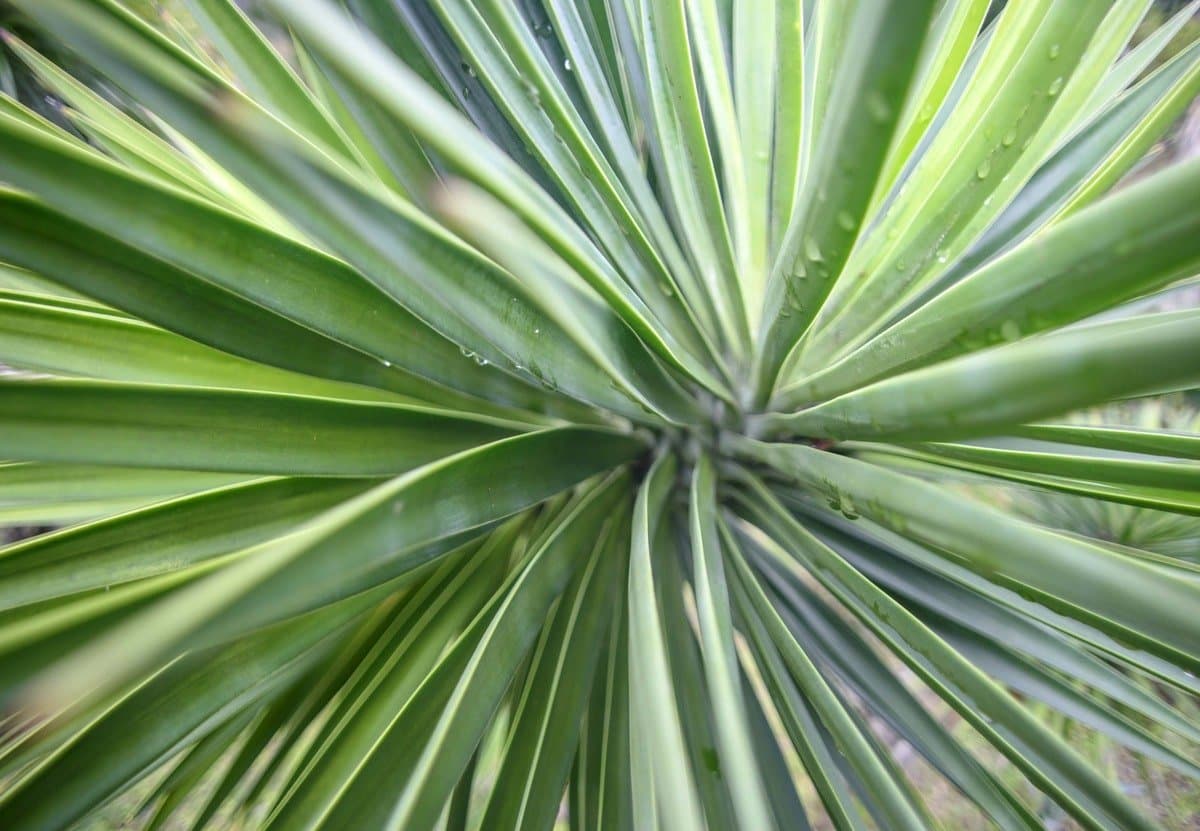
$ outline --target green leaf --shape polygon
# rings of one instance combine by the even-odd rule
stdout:
[[[100,589],[189,567],[206,560],[242,550],[283,535],[308,518],[368,489],[370,481],[285,478],[261,480],[215,488],[197,494],[171,499],[146,508],[52,533],[18,544],[0,548],[0,610],[66,595]],[[121,479],[104,478],[104,470],[86,471],[100,482],[119,487]],[[132,485],[151,484],[164,476],[135,479],[133,472],[123,472]],[[187,483],[182,474],[168,473],[173,478]],[[194,489],[201,487],[202,478],[190,486]],[[65,474],[70,470],[50,468]]]
[[[463,390],[492,390],[484,372],[364,279],[336,260],[213,207],[135,177],[101,159],[80,153],[65,156],[66,144],[21,128],[0,116],[0,146],[6,148],[0,170],[57,209],[0,189],[0,214],[3,218],[0,252],[7,259],[162,326],[241,356],[283,364],[286,368],[415,394],[423,389],[412,373]],[[114,199],[124,207],[113,211]]]
[[[482,827],[500,829],[544,828],[554,826],[579,736],[577,730],[585,709],[611,616],[610,600],[620,571],[625,567],[623,534],[611,534],[607,550],[600,551],[580,569],[563,594],[543,636],[515,712],[506,747],[482,821]]]
[[[397,402],[398,396],[366,387],[323,380],[239,359],[136,320],[107,313],[100,307],[74,309],[45,296],[0,290],[0,357],[7,365],[44,373],[140,383],[272,391],[333,398]]]
[[[306,817],[314,823],[326,815],[356,774],[363,759],[385,733],[446,650],[479,613],[503,579],[506,557],[522,525],[516,520],[494,532],[482,545],[470,545],[461,557],[450,557],[413,595],[411,601],[399,608],[344,685],[344,690],[285,785],[267,824],[283,828]]]
[[[348,152],[348,142],[341,130],[283,58],[233,0],[186,0],[187,8],[231,70],[234,77],[246,92],[311,139],[323,142],[335,151]]]
[[[795,414],[762,416],[763,428],[838,439],[918,440],[964,438],[989,435],[1025,421],[1058,414],[1117,398],[1156,393],[1177,384],[1182,389],[1200,384],[1200,315],[1191,310],[1083,326],[975,353],[884,380]]]
[[[1077,9],[1032,3],[1010,4],[1002,11],[977,68],[938,133],[902,184],[890,208],[858,250],[814,328],[821,331],[807,346],[799,363],[806,370],[823,365],[844,347],[872,333],[870,327],[907,289],[943,267],[938,258],[956,256],[1001,209],[1034,171],[1099,78],[1136,23],[1144,4],[1140,1],[1113,5],[1097,4]]]
[[[1190,162],[1162,172],[1066,220],[978,270],[908,315],[841,361],[780,392],[779,403],[786,408],[835,396],[890,374],[910,370],[990,345],[1061,327],[1165,285],[1200,268],[1200,214],[1192,197],[1200,185],[1200,163]]]
[[[829,732],[835,746],[831,749],[823,743],[807,751],[806,766],[813,778],[826,780],[827,804],[836,805],[847,801],[832,781],[839,775],[831,766],[837,764],[834,755],[846,757],[849,766],[861,780],[873,799],[877,801],[892,827],[919,829],[924,825],[916,815],[908,801],[823,675],[788,631],[742,554],[736,550],[731,559],[735,569],[744,618],[758,620],[750,626],[760,644],[760,654],[769,655],[766,644],[771,643],[799,692],[803,694],[805,703],[793,708],[793,741],[802,733],[811,744],[815,730],[814,719],[818,719]],[[861,820],[844,812],[839,827],[862,828]],[[808,718],[802,716],[799,707],[803,707]]]
[[[659,609],[651,544],[659,529],[676,466],[672,456],[665,455],[656,460],[638,494],[633,517],[631,563],[629,571],[629,620],[630,746],[635,749],[630,774],[647,776],[654,790],[645,794],[646,778],[634,788],[634,827],[659,821],[665,828],[684,829],[702,828],[702,810],[688,756],[671,676],[664,622]]]
[[[461,450],[512,435],[521,428],[499,421],[421,407],[258,392],[102,382],[30,380],[4,382],[0,405],[0,456],[22,460],[240,472],[363,476],[396,474]]]
[[[705,675],[713,701],[713,717],[723,776],[727,780],[737,821],[742,827],[766,829],[775,826],[769,810],[764,786],[751,744],[735,649],[732,614],[723,561],[724,557],[717,529],[716,479],[712,462],[701,456],[692,478],[689,511],[689,527],[693,542],[694,578],[697,614]]]
[[[793,557],[878,637],[1035,783],[1052,796],[1081,823],[1094,828],[1152,828],[1151,824],[1113,787],[1015,701],[896,602],[795,522],[760,484],[753,485],[758,505],[746,507],[758,521],[766,523],[770,533],[789,553],[776,549],[770,552],[775,558]]]
[[[123,624],[68,659],[39,682],[47,692],[53,690],[59,701],[70,702],[86,690],[94,692],[176,648],[219,642],[381,585],[403,582],[441,554],[463,542],[458,536],[524,509],[596,473],[622,463],[639,450],[641,444],[625,436],[565,428],[516,437],[450,456],[380,485],[321,514],[296,528],[293,534],[270,543]],[[538,460],[560,462],[522,483],[512,480],[499,492],[493,483],[519,463],[531,471]],[[122,643],[120,666],[109,653],[113,643]],[[570,455],[570,464],[561,464],[564,452]]]
[[[767,298],[770,327],[764,334],[760,396],[768,395],[782,361],[816,316],[835,282],[839,279],[867,217],[866,212],[889,147],[923,47],[935,4],[928,0],[887,3],[873,2],[859,3],[845,33],[846,41],[832,76],[827,108],[822,114],[813,157],[814,171],[805,178],[804,209],[797,212],[790,224],[772,273]]]
[[[546,530],[523,567],[515,571],[421,685],[368,756],[321,826],[335,827],[429,827],[434,824],[490,720],[518,665],[535,639],[552,604],[581,563],[580,547],[593,546],[592,559],[605,549],[603,533],[596,542],[605,515],[618,508],[624,478],[619,475],[588,491]],[[391,800],[364,798],[364,794],[377,795],[384,782],[393,781],[398,771],[404,771],[404,785]]]
[[[742,440],[736,445],[741,453],[772,466],[849,514],[859,514],[956,559],[988,579],[1034,597],[1057,612],[1081,620],[1185,669],[1194,668],[1200,631],[1183,610],[1191,606],[1200,587],[1154,567],[1091,544],[1040,528],[925,482],[855,460],[801,446],[773,445]],[[1107,598],[1100,608],[1093,602],[1096,597]],[[943,510],[928,510],[935,503]]]
[[[336,639],[339,630],[365,609],[372,598],[368,594],[266,630],[234,648],[198,653],[168,669],[103,715],[70,743],[65,751],[8,790],[0,801],[0,816],[6,828],[25,829],[65,826],[88,815],[92,809],[205,732],[206,727],[234,709],[261,699],[309,668]],[[103,765],[93,764],[99,753],[107,762]]]
[[[1092,426],[1061,424],[1031,424],[1014,428],[1009,432],[1015,436],[1041,441],[1135,453],[1200,460],[1200,435],[1163,431],[1122,427]]]

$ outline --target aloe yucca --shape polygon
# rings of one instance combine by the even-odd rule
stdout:
[[[1,518],[75,525],[0,550],[0,687],[5,697],[0,828],[66,828],[133,787],[159,825],[197,788],[206,792],[195,825],[237,812],[270,829],[550,828],[564,808],[574,828],[807,828],[813,811],[838,829],[932,827],[936,820],[869,724],[880,718],[1002,829],[1038,827],[1039,818],[932,715],[907,681],[915,677],[1085,828],[1149,828],[1152,824],[1009,693],[1033,689],[1188,776],[1200,771],[1161,731],[1200,740],[1200,728],[1132,679],[1200,692],[1200,589],[1194,564],[1058,533],[974,501],[943,478],[952,469],[1182,514],[1200,513],[1200,435],[1043,422],[1084,405],[1192,386],[1200,379],[1200,312],[1139,315],[1127,303],[1191,277],[1200,267],[1200,161],[1180,164],[1105,197],[1200,89],[1200,43],[1144,74],[1195,5],[1128,50],[1146,0],[1010,1],[990,19],[987,1],[484,0],[275,0],[272,42],[229,0],[186,0],[190,17],[150,23],[113,0],[15,0],[29,29],[102,82],[83,84],[12,32],[5,48],[61,105],[62,130],[10,98],[0,99],[1,362],[30,372],[0,386]]]

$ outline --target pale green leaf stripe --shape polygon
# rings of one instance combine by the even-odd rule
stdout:
[[[694,421],[701,413],[694,400],[666,370],[626,324],[584,286],[570,267],[491,197],[465,183],[448,190],[441,200],[443,214],[468,240],[519,278],[531,297],[593,363],[604,370],[631,400],[675,423]],[[541,329],[535,324],[533,335],[541,335]]]
[[[1178,388],[1200,385],[1200,311],[1153,315],[1070,329],[972,354],[891,378],[797,413],[760,416],[764,429],[839,439],[903,440],[943,440],[993,435],[1013,425],[1114,399],[1153,393],[1169,385]]]
[[[773,322],[762,331],[759,397],[769,394],[784,359],[808,328],[841,275],[867,218],[866,213],[930,28],[935,3],[930,0],[891,0],[859,4],[845,35],[847,41],[834,74],[827,108],[822,117],[811,174],[807,174],[803,194],[805,201],[788,228],[767,287],[767,317]]]
[[[889,193],[905,165],[910,163],[920,141],[927,131],[965,66],[971,50],[975,45],[991,0],[953,0],[942,5],[934,19],[929,48],[925,49],[913,86],[913,91],[906,103],[885,166],[881,169],[872,207],[876,208]]]
[[[861,525],[851,526],[851,519],[817,517],[827,525],[811,528],[814,534],[870,579],[894,595],[903,596],[911,608],[923,607],[935,612],[937,616],[995,640],[1089,687],[1094,691],[1174,731],[1193,742],[1200,741],[1200,726],[1114,666],[1090,652],[1085,640],[1073,640],[1000,601],[998,594],[986,595],[905,557],[917,545],[907,541],[905,551],[897,551],[892,541],[885,542],[868,534]]]
[[[1200,460],[1200,434],[1150,430],[1113,426],[1095,426],[1047,423],[1026,425],[1012,428],[1006,432],[1011,435],[1042,441],[1144,454],[1175,457]]]
[[[1145,71],[1154,59],[1160,56],[1168,45],[1193,17],[1200,3],[1194,0],[1176,11],[1171,18],[1144,37],[1141,42],[1129,49],[1112,67],[1097,86],[1088,102],[1087,115],[1105,106]]]
[[[661,260],[656,245],[651,244],[647,223],[592,136],[529,29],[509,3],[481,0],[478,12],[460,4],[435,0],[434,4],[468,60],[516,129],[525,135],[567,199],[574,205],[576,220],[587,225],[602,244],[620,278],[635,288],[636,296],[623,291],[614,296],[613,306],[663,322],[666,338],[672,329],[691,334],[695,327],[679,303],[678,280]],[[596,288],[607,294],[615,294],[598,284]]]
[[[409,129],[389,118],[361,95],[360,91],[327,65],[311,55],[301,41],[293,41],[297,61],[307,82],[335,121],[346,133],[368,172],[424,210],[429,208],[432,185],[440,180],[440,174],[426,152]]]
[[[760,327],[762,303],[771,257],[770,241],[772,165],[777,87],[781,77],[778,68],[777,49],[789,47],[787,42],[780,43],[777,38],[779,11],[784,10],[785,24],[795,26],[786,3],[767,2],[737,4],[732,10],[733,87],[746,183],[747,222],[744,260],[740,277],[752,331]],[[795,82],[790,76],[782,76],[786,84]]]
[[[0,457],[21,460],[257,473],[337,475],[394,475],[467,448],[499,439],[526,428],[493,419],[420,407],[269,393],[85,381],[11,381],[0,383]]]
[[[744,622],[742,630],[747,639],[754,662],[750,664],[750,655],[744,660],[764,681],[766,692],[796,754],[821,801],[821,807],[837,831],[860,831],[866,827],[863,817],[855,808],[854,797],[832,757],[832,752],[825,739],[828,733],[820,728],[814,706],[805,700],[789,674],[783,658],[771,639],[766,627],[754,609],[740,581],[733,581],[733,588],[737,606]],[[729,540],[733,538],[724,523],[721,530]]]
[[[617,590],[618,602],[614,604],[606,648],[590,700],[588,713],[579,739],[579,756],[572,777],[570,810],[573,821],[581,831],[629,830],[632,826],[632,791],[635,786],[631,777],[631,757],[638,751],[630,749],[628,694],[627,618],[624,587]],[[627,542],[621,555],[628,557]],[[649,787],[649,781],[643,780],[642,785]]]
[[[889,319],[888,325],[912,312],[1035,233],[1072,215],[1065,206],[1086,207],[1122,176],[1159,140],[1200,91],[1200,42],[1182,52],[1143,81],[1087,125],[1047,159],[1005,209],[958,260],[903,299]],[[1087,199],[1073,201],[1087,192]]]
[[[512,209],[591,285],[659,355],[685,371],[706,378],[707,370],[674,340],[687,330],[669,331],[654,323],[654,317],[638,295],[628,290],[622,279],[584,233],[511,159],[507,158],[429,88],[413,72],[349,27],[348,22],[327,6],[315,3],[285,5],[279,12],[306,37],[306,42],[396,119],[404,123],[463,175]],[[645,287],[644,293],[659,297],[662,293],[657,285]],[[347,42],[358,45],[353,50],[346,48]]]
[[[313,664],[336,641],[344,626],[382,597],[371,592],[264,631],[237,644],[211,653],[201,652],[172,666],[105,714],[58,755],[0,798],[0,824],[13,831],[67,827],[219,723],[220,718],[274,692]],[[103,765],[94,764],[99,755],[107,760]]]
[[[74,150],[61,140],[39,134],[0,116],[0,169],[8,180],[37,194],[44,204],[23,195],[0,189],[0,248],[5,258],[174,331],[256,360],[284,362],[287,368],[325,377],[342,377],[378,386],[413,390],[410,373],[470,392],[503,390],[503,377],[471,364],[458,349],[344,263],[187,195],[137,176],[89,152]]]
[[[126,163],[157,175],[166,181],[236,211],[239,206],[211,184],[185,155],[80,81],[14,36],[0,35],[7,43],[30,67],[44,84],[72,107],[67,114],[87,134],[98,140],[112,151],[118,146],[123,150]]]
[[[871,582],[794,520],[760,482],[752,483],[755,505],[744,504],[745,509],[768,530],[773,543],[766,550],[781,563],[798,562],[901,659],[1035,783],[1087,828],[1116,830],[1135,829],[1151,830],[1154,826],[1128,802],[1116,787],[1106,782],[1087,762],[975,666],[951,648],[901,604]]]
[[[310,138],[324,143],[337,152],[350,153],[354,149],[343,132],[267,39],[251,22],[233,0],[185,0],[186,6],[229,67],[240,86],[257,101],[265,105],[276,115]]]
[[[949,555],[988,579],[1040,600],[1052,610],[1092,625],[1125,642],[1191,671],[1200,666],[1200,625],[1191,611],[1200,600],[1200,586],[1102,547],[1050,531],[918,479],[852,459],[798,445],[767,444],[744,439],[736,441],[736,450],[770,466],[848,511],[858,513],[898,533]],[[1095,604],[1098,597],[1106,599],[1102,607]]]
[[[202,561],[241,550],[281,536],[318,513],[364,492],[373,483],[357,480],[285,478],[235,484],[171,500],[124,514],[52,533],[0,549],[0,610],[116,585],[190,567]]]
[[[631,564],[629,574],[629,670],[631,721],[630,745],[645,747],[645,756],[635,751],[633,773],[648,777],[652,783],[655,815],[665,828],[686,831],[703,828],[703,814],[691,769],[670,671],[664,622],[659,611],[651,547],[664,516],[669,491],[675,476],[675,463],[673,455],[663,455],[656,462],[639,490],[633,516]],[[635,790],[635,807],[639,804],[636,795],[645,785],[644,781]],[[635,814],[635,824],[644,817]]]
[[[53,282],[43,276],[9,263],[0,263],[0,288],[7,291],[37,294],[44,297],[53,298],[55,302],[71,307],[108,311],[114,314],[124,314],[105,306],[92,299]]]
[[[432,615],[447,608],[437,602],[427,603],[435,591],[445,590],[438,599],[451,595],[452,601],[473,613],[483,604],[479,597],[470,597],[468,591],[458,591],[481,566],[485,574],[480,591],[487,595],[499,584],[503,565],[495,558],[480,556],[489,552],[485,545],[502,545],[512,530],[523,526],[523,519],[517,518],[480,541],[471,541],[449,554],[435,572],[418,586],[382,604],[374,610],[368,621],[340,651],[334,666],[320,673],[319,681],[310,680],[303,686],[310,691],[299,704],[287,707],[289,720],[268,751],[269,758],[254,783],[241,799],[243,806],[256,806],[269,801],[277,805],[284,799],[285,789],[296,781],[298,771],[312,756],[312,751],[322,743],[322,737],[338,720],[339,712],[353,702],[360,683],[377,667],[376,661],[382,654],[399,661],[403,650],[396,648],[395,633],[403,631],[406,639],[416,637],[418,627],[412,623],[411,614]],[[446,618],[446,631],[455,632],[463,625]],[[316,737],[308,728],[321,720]],[[421,668],[413,666],[417,676],[423,675]],[[437,643],[444,648],[445,637]],[[448,584],[444,578],[454,576]]]
[[[1054,490],[1114,503],[1122,503],[1180,515],[1200,515],[1200,496],[1196,491],[1116,484],[1033,473],[1004,467],[938,457],[931,454],[923,454],[896,446],[861,447],[854,455],[862,460],[904,470],[943,476],[953,470],[964,471],[970,476],[981,476],[1010,481],[1040,489]],[[1138,552],[1142,559],[1152,559],[1156,556],[1149,552]]]
[[[619,512],[628,478],[619,473],[582,494],[543,534],[527,561],[515,571],[417,690],[361,767],[331,813],[321,819],[320,828],[382,827],[396,829],[434,827],[454,787],[494,715],[511,680],[546,621],[546,615],[578,569],[607,550],[608,535],[621,523],[605,521]],[[404,783],[390,800],[376,797],[398,779]]]
[[[627,521],[623,517],[618,529],[592,559],[585,563],[560,599],[538,660],[527,677],[525,694],[519,706],[483,818],[482,827],[492,829],[548,828],[554,826],[580,735],[580,729],[612,616],[612,596],[626,562]]]
[[[88,690],[91,696],[132,676],[171,651],[232,639],[253,629],[291,617],[395,579],[404,579],[457,543],[455,535],[477,529],[530,506],[593,475],[630,460],[644,447],[640,441],[620,434],[576,428],[565,428],[518,436],[445,457],[378,486],[315,517],[284,538],[265,545],[94,641],[39,682],[46,702],[71,702]],[[517,467],[527,475],[513,476]]]
[[[527,373],[535,363],[556,387],[637,420],[657,420],[613,387],[608,377],[563,336],[557,348],[547,349],[545,343],[560,330],[543,311],[545,300],[531,295],[520,282],[459,242],[420,211],[381,186],[360,180],[250,105],[213,90],[208,82],[167,61],[153,36],[110,11],[71,0],[57,0],[26,11],[78,36],[77,48],[88,47],[89,55],[139,96],[143,102],[169,114],[204,145],[316,237],[325,240],[378,281],[382,287],[458,343],[512,372]],[[527,326],[502,325],[494,310],[508,308],[508,320],[522,318]],[[213,105],[224,117],[213,118]]]
[[[403,603],[352,672],[327,719],[296,762],[265,824],[267,828],[311,827],[329,811],[356,774],[361,762],[403,711],[404,705],[436,666],[446,650],[488,603],[504,579],[506,560],[524,524],[519,518],[494,531],[482,545],[468,546],[461,558],[450,558]]]
[[[246,708],[207,734],[190,748],[181,762],[173,768],[167,779],[157,791],[161,791],[161,798],[143,831],[160,831],[174,813],[225,754],[230,746],[248,725],[254,713],[254,708]],[[147,801],[139,814],[148,809],[151,803]]]
[[[894,730],[906,740],[966,796],[978,804],[998,826],[1013,831],[1039,831],[1041,824],[1002,781],[979,763],[946,726],[932,716],[876,653],[861,634],[846,625],[835,610],[819,600],[794,571],[780,568],[767,557],[759,557],[757,561],[775,592],[783,602],[779,608],[793,635],[807,649],[818,654],[823,664],[831,668]],[[742,535],[747,547],[754,548],[753,541]]]
[[[843,514],[819,505],[807,489],[790,494],[784,486],[773,488],[776,495],[787,500],[791,508],[807,517],[871,545],[885,546],[884,561],[890,569],[892,561],[909,563],[927,573],[942,577],[974,594],[978,594],[1042,626],[1048,627],[1069,637],[1072,643],[1082,646],[1106,659],[1112,659],[1120,666],[1163,681],[1178,689],[1200,694],[1200,683],[1192,673],[1167,660],[1130,645],[1096,625],[1044,604],[1042,598],[1021,586],[1009,587],[993,580],[990,571],[975,571],[971,560],[951,558],[881,524],[871,525],[869,533],[865,530],[867,524],[848,519]],[[1095,541],[1067,535],[1088,545],[1100,544]],[[846,551],[839,537],[833,543]],[[888,575],[898,573],[893,568]]]
[[[1058,213],[1056,219],[1069,214],[1088,204],[1120,181],[1123,176],[1148,154],[1195,98],[1200,88],[1200,42],[1193,42],[1190,46],[1180,51],[1124,98],[1129,98],[1140,92],[1151,95],[1151,90],[1159,90],[1157,99],[1149,103],[1143,116],[1127,133]]]
[[[1019,451],[961,444],[931,443],[914,445],[908,448],[879,445],[861,445],[867,456],[896,455],[934,464],[983,473],[988,475],[1088,496],[1185,514],[1200,514],[1200,465],[1183,462],[1154,462]]]
[[[773,262],[794,212],[801,179],[805,171],[801,162],[804,151],[804,127],[811,115],[805,110],[806,67],[805,27],[803,3],[779,2],[776,11],[775,57],[776,61],[774,132],[772,143],[770,197],[771,201],[768,209],[770,262]]]
[[[731,606],[717,525],[716,473],[710,458],[702,456],[695,467],[690,488],[689,524],[694,562],[693,580],[704,672],[713,706],[713,719],[723,775],[728,784],[736,819],[741,827],[768,829],[774,827],[762,777],[750,740],[745,703],[742,699]]]
[[[743,79],[734,80],[726,55],[732,52],[736,71],[739,52],[743,62],[741,72],[746,73],[743,39],[752,36],[745,31],[750,12],[731,10],[731,37],[726,37],[720,8],[715,0],[683,0],[686,18],[686,43],[692,54],[704,57],[695,61],[700,83],[697,91],[706,108],[704,128],[712,133],[704,138],[711,149],[721,185],[719,192],[734,253],[734,289],[739,291],[740,304],[746,312],[748,331],[754,331],[761,301],[765,263],[765,240],[762,236],[766,205],[764,199],[756,204],[752,199],[753,183],[748,175],[751,169],[763,174],[765,165],[760,161],[752,167],[748,164],[745,128],[752,102],[737,100]],[[771,66],[774,61],[769,51],[774,45],[767,36],[756,45],[754,69]],[[767,85],[760,84],[754,89],[761,112],[773,97],[768,80]],[[754,12],[760,19],[770,13],[772,2],[754,3]],[[770,33],[770,29],[756,33],[761,37]]]
[[[544,38],[554,31],[571,65],[570,75],[579,88],[592,118],[596,123],[597,140],[603,145],[605,153],[642,214],[650,237],[675,278],[673,291],[686,286],[682,294],[685,305],[700,322],[694,324],[703,338],[709,309],[708,303],[686,304],[686,298],[695,296],[698,284],[668,223],[663,209],[649,183],[633,138],[622,111],[624,91],[620,85],[631,66],[611,67],[610,55],[600,53],[615,44],[604,23],[596,18],[606,12],[599,7],[590,10],[570,0],[552,0],[546,4],[548,30],[533,29],[536,34]]]
[[[1053,329],[1161,287],[1200,268],[1200,209],[1194,196],[1200,191],[1200,159],[1170,168],[1074,216],[980,269],[890,327],[841,361],[779,392],[778,403],[786,408],[839,395],[888,374],[908,370],[992,344]]]
[[[1091,455],[1074,455],[963,444],[941,443],[914,444],[914,449],[941,457],[1054,476],[1060,476],[1114,484],[1124,484],[1156,488],[1200,491],[1200,464],[1119,458],[1108,458]]]
[[[1075,679],[1058,675],[1020,657],[987,635],[981,635],[937,619],[936,615],[929,623],[930,628],[980,670],[996,679],[1010,689],[1040,701],[1066,716],[1096,730],[1137,753],[1194,780],[1200,780],[1200,767],[1161,737],[1089,692],[1082,692],[1071,684]]]
[[[1106,40],[1117,27],[1104,28],[1108,4],[1075,5],[1018,3],[1005,6],[981,61],[967,87],[913,172],[907,177],[889,211],[855,255],[825,312],[813,325],[821,333],[810,339],[801,363],[806,370],[827,362],[844,346],[872,333],[870,326],[908,289],[944,267],[938,259],[956,256],[1005,205],[1018,186],[1032,175],[1063,119],[1081,106],[1088,73],[1097,71],[1092,46]],[[1130,3],[1113,8],[1113,15],[1128,13]]]
[[[688,31],[685,0],[671,0],[643,5],[635,0],[624,0],[626,16],[640,45],[637,56],[627,56],[640,62],[644,75],[649,107],[648,115],[657,138],[657,163],[664,181],[664,195],[680,236],[707,297],[690,298],[696,303],[708,300],[725,346],[737,354],[744,352],[749,338],[746,318],[735,279],[735,255],[723,205],[715,163],[704,123]]]
[[[737,824],[729,787],[718,756],[715,764],[713,754],[719,745],[714,721],[714,702],[705,680],[704,659],[701,646],[691,626],[665,626],[663,630],[671,680],[674,688],[681,727],[688,752],[687,762],[694,777],[706,823],[711,828],[729,828]],[[684,568],[688,539],[679,533],[686,522],[686,516],[667,517],[659,525],[652,547],[654,554],[655,586],[660,618],[664,621],[691,620],[694,605],[687,603],[685,595],[689,586]]]
[[[0,291],[0,361],[9,366],[53,374],[139,383],[225,388],[397,403],[405,401],[400,396],[370,387],[341,383],[283,370],[232,356],[139,321],[94,310],[71,310],[40,296]],[[460,408],[474,410],[477,404],[465,396]]]
[[[733,565],[744,617],[765,647],[768,641],[773,644],[795,684],[804,695],[804,709],[811,707],[820,722],[810,721],[805,733],[811,731],[819,724],[830,736],[837,752],[859,778],[873,800],[877,802],[890,828],[919,830],[925,827],[905,797],[898,782],[890,774],[825,677],[791,634],[768,598],[759,579],[753,574],[741,551],[734,547],[730,559]],[[826,751],[805,761],[819,770],[810,769],[810,775],[828,780],[836,778],[838,761]],[[842,827],[855,829],[863,826],[847,813]],[[823,731],[819,728],[815,731],[818,737]],[[842,803],[840,796],[833,804]],[[810,743],[819,740],[812,736]]]
[[[22,505],[35,506],[39,503],[56,500],[86,502],[128,499],[151,501],[244,482],[247,477],[234,474],[111,467],[23,463],[0,463],[0,505]]]
[[[791,831],[811,831],[812,827],[798,791],[798,784],[792,775],[788,760],[783,751],[780,739],[776,734],[767,714],[764,702],[758,698],[749,678],[751,659],[748,649],[742,648],[739,653],[743,660],[742,686],[743,697],[746,701],[752,741],[763,771],[764,782],[774,816],[778,818],[778,825]]]

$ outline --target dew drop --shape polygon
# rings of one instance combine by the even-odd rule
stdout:
[[[877,91],[873,91],[867,95],[866,103],[869,114],[874,121],[882,123],[887,121],[892,116],[892,109],[885,97]]]
[[[461,65],[462,70],[470,77],[476,77],[476,73],[473,67],[464,61]]]
[[[1050,60],[1056,60],[1059,56],[1061,52],[1061,48],[1060,44],[1056,43],[1051,45],[1049,49],[1049,56]]]
[[[1064,78],[1059,75],[1051,84],[1047,91],[1048,96],[1053,97],[1057,95],[1062,89],[1064,85]]]
[[[809,236],[805,240],[805,255],[808,260],[812,262],[819,262],[823,260],[823,256],[816,241],[813,237]]]
[[[1002,139],[1002,146],[1009,147],[1014,143],[1016,138],[1016,129],[1015,127],[1006,132]]]
[[[853,217],[847,211],[842,211],[838,213],[837,220],[839,226],[846,231],[852,231],[856,228],[856,223]]]
[[[564,69],[568,72],[573,71],[573,65],[570,59],[566,59],[564,62]]]
[[[976,175],[978,179],[983,180],[987,178],[991,171],[990,157],[984,159],[977,168]]]

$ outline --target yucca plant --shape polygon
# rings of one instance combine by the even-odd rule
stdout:
[[[113,0],[11,0],[28,28],[103,81],[85,85],[12,32],[4,43],[76,132],[66,133],[11,98],[0,99],[0,362],[22,371],[0,387],[0,517],[69,526],[0,550],[0,829],[68,828],[132,790],[155,828],[200,791],[186,823],[280,829],[575,828],[928,828],[938,820],[873,725],[886,724],[1001,829],[1041,827],[1031,807],[930,711],[937,698],[1082,827],[1126,831],[1154,824],[1012,695],[1035,689],[1062,710],[1081,710],[1132,749],[1196,777],[1197,762],[1143,722],[1196,742],[1200,728],[1137,681],[1200,692],[1200,584],[1192,566],[1058,532],[976,501],[936,474],[952,469],[1181,514],[1200,514],[1200,434],[1046,422],[1077,408],[1200,383],[1200,311],[1137,314],[1135,303],[1200,271],[1200,161],[1181,163],[1105,197],[1200,91],[1200,42],[1147,74],[1145,70],[1194,12],[1194,3],[1130,48],[1147,0],[1012,0],[990,14],[987,0],[609,0],[273,0],[261,31],[232,0],[186,0],[188,14],[156,23]]]

